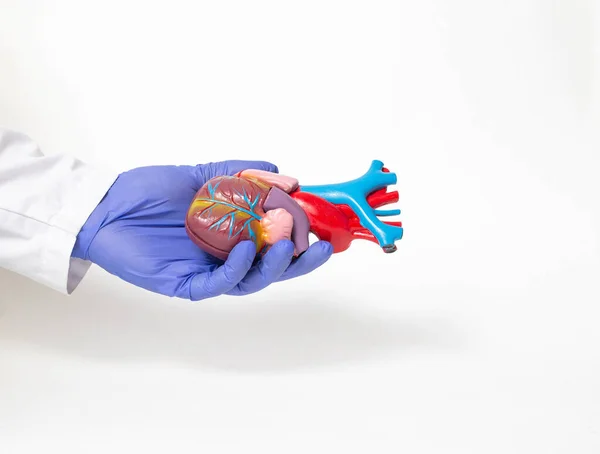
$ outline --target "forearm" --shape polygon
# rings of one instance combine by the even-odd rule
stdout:
[[[66,156],[44,156],[36,144],[24,135],[0,128],[0,266],[28,277],[64,293],[71,293],[81,280],[89,267],[89,263],[70,257],[78,233],[88,217],[116,179],[116,174],[99,172],[77,159]]]

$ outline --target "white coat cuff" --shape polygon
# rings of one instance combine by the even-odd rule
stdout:
[[[71,257],[72,252],[79,232],[93,211],[101,201],[117,178],[118,174],[105,173],[86,167],[77,169],[71,182],[71,187],[65,193],[60,210],[52,220],[52,227],[48,232],[49,238],[45,241],[44,258],[44,263],[56,265],[51,268],[46,268],[48,284],[63,293],[71,294],[79,284],[91,266],[91,262]]]

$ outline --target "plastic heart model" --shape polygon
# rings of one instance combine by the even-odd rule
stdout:
[[[398,221],[383,222],[379,217],[399,215],[401,210],[377,210],[382,206],[398,201],[398,191],[388,192],[386,187],[397,183],[397,176],[384,167],[382,161],[373,161],[367,173],[357,179],[343,183],[314,186],[300,186],[298,180],[291,177],[259,170],[245,170],[233,176],[222,176],[211,179],[199,190],[189,208],[185,222],[187,233],[196,245],[215,257],[225,260],[235,245],[241,241],[249,240],[254,241],[258,255],[264,254],[272,244],[285,238],[294,242],[296,256],[301,254],[309,247],[309,234],[313,233],[318,239],[331,242],[335,254],[347,250],[354,239],[364,239],[376,243],[387,253],[395,252],[397,248],[395,243],[403,237],[402,223]]]

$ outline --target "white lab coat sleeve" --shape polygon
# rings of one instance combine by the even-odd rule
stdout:
[[[35,142],[23,134],[0,128],[0,267],[10,270],[66,294],[71,294],[83,278],[91,264],[71,256],[78,232],[94,209],[115,181],[118,174],[97,170],[75,158],[62,155],[56,156],[44,156]]]

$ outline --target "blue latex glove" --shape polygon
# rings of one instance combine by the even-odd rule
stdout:
[[[278,172],[276,165],[259,161],[227,161],[195,166],[159,166],[138,168],[121,174],[89,218],[79,234],[72,256],[93,262],[110,273],[134,285],[157,293],[196,301],[221,295],[245,295],[259,291],[274,283],[307,274],[326,262],[333,252],[330,243],[318,241],[297,259],[293,260],[294,244],[287,240],[276,243],[260,261],[255,260],[255,245],[249,241],[239,243],[224,262],[202,251],[189,238],[185,230],[184,222],[188,208],[196,193],[206,181],[216,176],[233,174],[248,168]]]

